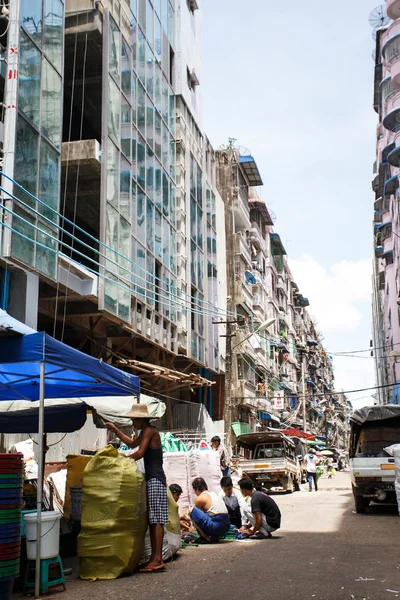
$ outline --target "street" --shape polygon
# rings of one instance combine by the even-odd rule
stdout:
[[[218,598],[242,599],[267,597],[276,600],[302,600],[314,598],[318,600],[383,600],[400,597],[400,540],[397,507],[373,506],[362,516],[354,513],[349,474],[339,472],[334,480],[322,479],[318,493],[300,492],[289,495],[274,495],[282,513],[282,527],[271,540],[233,542],[227,541],[216,545],[187,548],[169,565],[165,573],[148,575],[138,574],[128,578],[105,582],[84,583],[72,577],[67,578],[67,592],[61,596],[65,600],[117,600],[149,597],[153,600],[184,597],[194,600],[212,600]]]

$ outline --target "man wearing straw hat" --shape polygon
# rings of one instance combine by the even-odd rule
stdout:
[[[148,514],[152,553],[149,562],[139,572],[150,573],[159,572],[165,570],[162,555],[162,551],[164,531],[164,525],[168,524],[168,504],[166,482],[166,478],[163,468],[163,457],[161,439],[158,430],[150,424],[151,417],[146,404],[135,404],[125,417],[131,418],[135,429],[140,430],[140,434],[132,439],[121,432],[111,423],[106,423],[107,428],[115,433],[118,438],[129,447],[139,449],[129,457],[138,460],[143,458],[145,467],[148,507]]]

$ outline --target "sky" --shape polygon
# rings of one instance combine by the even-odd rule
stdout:
[[[377,117],[372,107],[374,62],[372,58],[374,43],[368,16],[377,3],[369,0],[337,0],[333,3],[309,0],[201,0],[203,24],[203,62],[200,79],[204,103],[204,129],[216,150],[230,138],[237,138],[237,145],[248,148],[255,159],[265,184],[258,191],[276,217],[275,229],[280,235],[288,254],[289,265],[302,294],[310,299],[310,310],[324,336],[324,345],[330,353],[369,349],[371,335],[371,300],[373,196],[371,187]],[[375,386],[374,362],[367,351],[358,358],[335,357],[336,390],[351,390]],[[350,394],[349,398],[357,408],[372,402],[373,391]]]

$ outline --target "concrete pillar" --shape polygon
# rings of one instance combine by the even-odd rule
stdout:
[[[9,302],[8,311],[10,315],[37,331],[38,319],[39,282],[39,275],[21,270],[15,270],[11,272]]]

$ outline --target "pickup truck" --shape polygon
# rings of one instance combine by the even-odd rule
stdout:
[[[400,442],[400,405],[385,405],[368,407],[356,411],[351,418],[350,449],[349,449],[351,481],[356,513],[364,513],[372,500],[379,503],[395,503],[395,460],[383,449]]]
[[[239,473],[250,478],[253,482],[256,489],[265,489],[278,488],[289,493],[300,489],[302,477],[302,471],[299,459],[296,455],[296,447],[293,441],[281,432],[262,432],[242,435],[237,438],[237,446],[240,454],[239,467]]]

